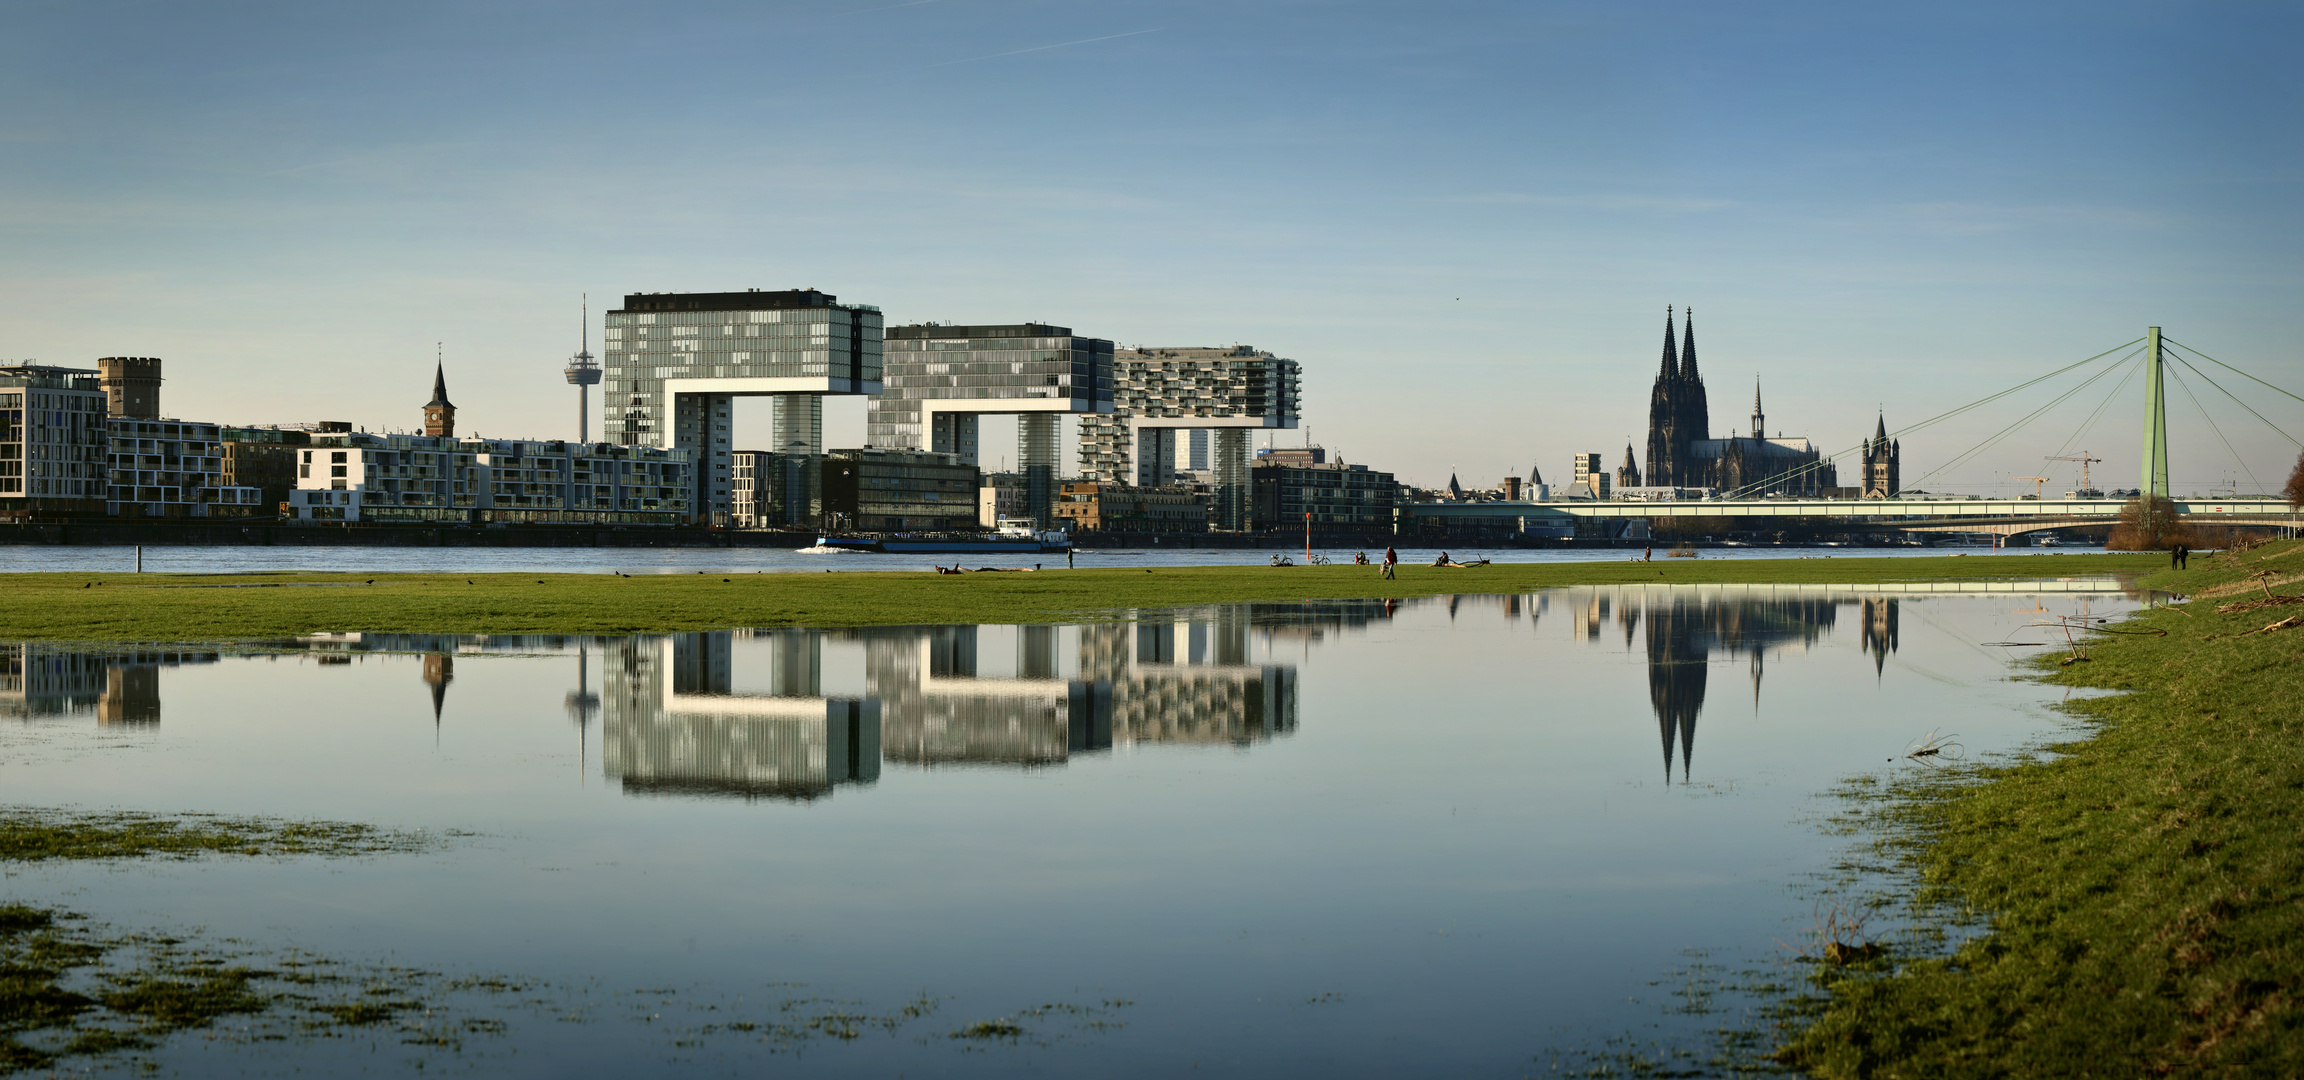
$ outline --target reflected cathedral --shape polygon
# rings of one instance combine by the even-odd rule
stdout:
[[[1669,784],[1676,745],[1683,784],[1689,779],[1698,718],[1705,700],[1710,661],[1715,654],[1746,659],[1753,705],[1756,712],[1768,653],[1794,649],[1805,652],[1833,630],[1841,605],[1860,606],[1863,651],[1875,660],[1876,674],[1883,669],[1886,655],[1895,650],[1898,600],[1889,597],[1854,600],[1817,597],[1725,598],[1673,593],[1620,599],[1619,616],[1629,646],[1635,628],[1644,623],[1651,705],[1658,725],[1666,780]]]

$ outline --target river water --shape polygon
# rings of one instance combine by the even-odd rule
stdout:
[[[440,842],[419,854],[19,865],[0,885],[0,898],[68,907],[111,925],[518,984],[516,994],[436,986],[426,1004],[487,1019],[454,1041],[413,1039],[406,1024],[274,1042],[231,1019],[135,1058],[83,1060],[76,1067],[199,1076],[321,1074],[1139,1076],[1522,1076],[1618,1036],[1694,1045],[1738,1003],[1690,1016],[1675,993],[1693,964],[1779,966],[1814,918],[1814,885],[1837,851],[1815,822],[1840,778],[1908,767],[1902,751],[1931,730],[1955,734],[1971,756],[2019,748],[2060,727],[2051,690],[2011,678],[2009,641],[2044,642],[2041,619],[2132,606],[2110,581],[1876,588],[1602,587],[1519,595],[1209,607],[1086,625],[785,630],[620,638],[339,636],[182,651],[0,646],[0,790],[11,805],[328,818],[431,831]]]
[[[196,573],[268,571],[596,573],[803,572],[862,570],[924,570],[935,563],[1014,568],[1064,565],[1064,555],[894,555],[817,552],[762,548],[431,548],[253,546],[145,546],[141,553],[145,572]],[[1698,555],[1703,559],[1800,558],[1944,557],[1950,554],[2015,557],[2033,554],[2103,552],[2101,544],[1997,549],[1980,545],[1954,548],[1892,547],[1706,547]],[[130,546],[62,546],[0,545],[0,572],[127,572],[137,567],[137,550]],[[1082,549],[1075,556],[1078,567],[1238,565],[1266,565],[1275,555],[1303,561],[1305,551],[1176,548]],[[1457,560],[1487,558],[1500,563],[1614,561],[1641,556],[1641,549],[1491,549],[1452,547],[1446,551]],[[1399,557],[1408,564],[1429,564],[1442,549],[1401,548]],[[1354,549],[1315,549],[1313,554],[1340,563],[1352,562]],[[1382,547],[1365,552],[1372,559],[1381,559]],[[1667,557],[1660,547],[1652,555]]]

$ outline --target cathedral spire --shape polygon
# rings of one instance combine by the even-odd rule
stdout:
[[[1879,415],[1876,425],[1875,441],[1885,444],[1887,440],[1887,434],[1885,430],[1884,419],[1884,413]]]
[[[1765,429],[1764,414],[1761,401],[1761,389],[1759,377],[1755,377],[1755,398],[1752,417],[1753,424],[1752,429],[1754,438],[1765,438]]]
[[[1699,378],[1693,328],[1693,312],[1692,307],[1683,312],[1684,338],[1681,350],[1681,375],[1690,380],[1695,380]]]
[[[1673,329],[1673,307],[1668,304],[1667,319],[1663,341],[1660,377],[1666,379],[1676,378],[1679,374],[1679,366],[1676,353]]]

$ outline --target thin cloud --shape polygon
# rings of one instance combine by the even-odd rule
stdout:
[[[930,65],[928,67],[947,66],[1049,50],[1122,38],[1157,32],[1164,28],[1149,29],[1034,47],[976,57],[952,60]]]

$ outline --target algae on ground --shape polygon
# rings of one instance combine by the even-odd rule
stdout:
[[[428,841],[424,834],[392,831],[356,823],[299,821],[200,814],[159,815],[135,812],[84,812],[28,807],[0,807],[0,862],[129,858],[151,856],[182,858],[205,854],[342,856],[420,850]]]
[[[1910,779],[1887,788],[1871,811],[1878,855],[1911,883],[1911,910],[1952,941],[1971,924],[1984,930],[1949,948],[1867,965],[1817,968],[1819,991],[1780,1050],[1781,1063],[1819,1077],[2202,1074],[2304,1076],[2304,816],[2304,628],[2263,630],[2277,612],[2218,612],[2214,598],[2145,609],[2090,646],[2088,662],[2040,668],[2049,682],[2126,692],[2073,701],[2067,706],[2091,731],[2036,758]],[[2144,584],[2192,596],[2304,570],[2304,542],[2284,541],[2146,578]]]
[[[270,959],[162,935],[113,932],[70,912],[16,903],[0,903],[0,1075],[89,1059],[153,1050],[178,1032],[212,1029],[228,1018],[245,1018],[245,1029],[225,1033],[255,1042],[327,1036],[355,1028],[387,1028],[407,1042],[438,1046],[443,1023],[467,1033],[500,1033],[502,1023],[479,1016],[456,1021],[460,1010],[445,1004],[450,995],[509,992],[519,988],[505,981],[449,980],[413,969],[356,967],[298,956]]]

